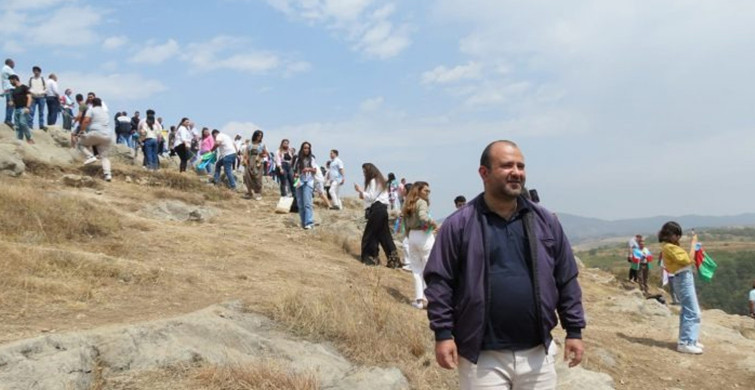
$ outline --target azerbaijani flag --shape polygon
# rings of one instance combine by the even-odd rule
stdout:
[[[697,243],[695,251],[695,264],[697,268],[699,277],[703,280],[709,282],[712,278],[718,266],[715,262],[707,253],[704,249],[701,243]]]

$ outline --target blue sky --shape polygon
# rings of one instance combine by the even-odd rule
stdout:
[[[264,129],[267,146],[274,148],[284,136],[297,146],[307,139],[322,162],[331,148],[338,148],[347,167],[348,196],[354,181],[361,181],[360,163],[368,161],[409,180],[429,180],[433,189],[433,214],[440,217],[450,212],[455,195],[475,196],[482,188],[477,171],[480,151],[493,139],[511,139],[520,144],[527,162],[528,186],[538,189],[544,205],[555,211],[608,219],[689,214],[721,215],[755,211],[755,117],[752,113],[755,60],[755,3],[743,1],[570,1],[443,0],[431,1],[329,0],[121,1],[4,0],[0,5],[0,56],[14,58],[18,74],[28,77],[34,64],[58,75],[61,87],[81,92],[96,91],[112,110],[143,111],[151,107],[171,125],[186,115],[201,125],[247,136],[256,128]]]

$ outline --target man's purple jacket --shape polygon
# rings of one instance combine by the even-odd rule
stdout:
[[[489,262],[486,258],[486,224],[482,210],[484,199],[482,194],[445,219],[439,232],[424,272],[430,327],[436,333],[436,340],[454,339],[460,356],[476,364],[479,356],[488,315],[490,296],[488,277]],[[533,278],[537,319],[545,352],[551,340],[550,332],[557,324],[556,311],[563,327],[567,330],[567,338],[581,338],[581,330],[586,326],[581,298],[581,289],[577,281],[578,269],[570,245],[557,218],[546,209],[520,196],[518,202],[525,202],[528,209],[523,216],[523,222],[528,242]],[[511,321],[517,321],[517,313],[511,313]]]

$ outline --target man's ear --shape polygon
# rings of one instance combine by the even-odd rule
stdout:
[[[486,180],[489,172],[488,173],[488,168],[484,166],[480,166],[478,170],[478,172],[480,176],[483,180],[484,181]]]

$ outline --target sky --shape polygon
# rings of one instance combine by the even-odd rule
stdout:
[[[269,150],[286,137],[297,147],[308,140],[319,162],[324,164],[330,149],[338,149],[346,166],[347,184],[341,194],[354,196],[353,183],[362,183],[361,163],[372,162],[384,173],[431,183],[431,213],[439,218],[451,213],[456,194],[471,198],[483,191],[477,171],[482,150],[491,140],[513,139],[525,155],[528,187],[537,189],[543,205],[554,211],[604,219],[638,218],[659,215],[729,215],[755,211],[755,76],[755,2],[740,0],[659,1],[615,0],[514,1],[502,0],[271,0],[169,1],[3,0],[0,4],[0,57],[15,59],[17,73],[27,79],[34,65],[59,76],[59,86],[83,93],[94,90],[112,110],[132,112],[152,108],[170,125],[187,116],[199,125],[249,137],[254,129],[263,129]]]

